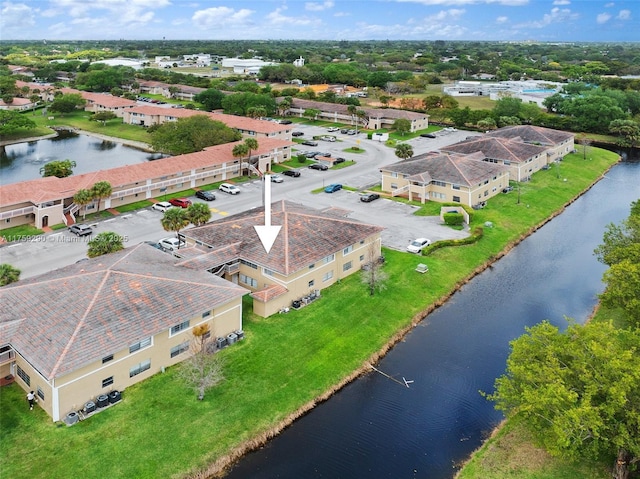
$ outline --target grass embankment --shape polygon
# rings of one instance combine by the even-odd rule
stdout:
[[[618,158],[610,152],[598,150],[591,161],[584,161],[577,155],[569,155],[562,166],[563,178],[558,179],[552,171],[539,172],[522,190],[520,204],[515,192],[492,199],[484,210],[474,212],[473,226],[493,222],[478,243],[472,246],[439,249],[428,257],[429,273],[421,276],[413,270],[425,258],[387,249],[385,269],[390,276],[384,293],[370,297],[357,273],[324,291],[321,298],[308,307],[264,319],[253,316],[246,302],[244,324],[247,339],[223,351],[226,380],[200,401],[176,379],[176,367],[125,390],[122,402],[70,428],[51,423],[41,410],[28,411],[23,391],[15,385],[0,390],[0,417],[3,433],[0,437],[0,476],[10,478],[74,478],[80,473],[84,478],[121,477],[152,478],[180,477],[184,473],[207,469],[211,472],[277,433],[292,420],[314,407],[318,398],[325,399],[361,371],[368,371],[366,361],[374,361],[430,310],[445,299],[459,285],[494,259],[595,181]],[[431,203],[422,207],[437,215],[441,204]]]

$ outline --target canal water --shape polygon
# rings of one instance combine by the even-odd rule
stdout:
[[[47,162],[69,159],[76,162],[76,166],[73,170],[74,174],[81,174],[121,166],[140,163],[161,157],[161,155],[142,151],[119,143],[105,140],[86,135],[61,130],[58,137],[10,145],[0,148],[0,184],[7,184],[36,179],[42,177],[40,170]]]
[[[520,244],[491,268],[468,283],[443,306],[428,316],[376,366],[401,381],[403,377],[413,382],[408,389],[376,373],[371,373],[357,380],[300,419],[261,449],[245,456],[227,475],[231,479],[316,478],[344,479],[400,478],[450,479],[460,465],[482,442],[503,417],[478,392],[492,391],[494,380],[504,372],[510,341],[524,333],[526,328],[546,319],[562,328],[566,327],[565,316],[583,323],[597,302],[597,295],[603,288],[601,277],[606,268],[593,257],[593,249],[601,243],[605,226],[612,222],[617,223],[628,216],[631,202],[640,199],[640,162],[617,164],[601,181],[558,216]]]

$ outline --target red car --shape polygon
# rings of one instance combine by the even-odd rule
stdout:
[[[184,208],[188,208],[192,203],[189,199],[185,198],[175,198],[169,200],[169,203],[174,206]]]

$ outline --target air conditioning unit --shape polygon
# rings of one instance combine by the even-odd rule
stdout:
[[[233,344],[238,340],[238,336],[234,333],[231,333],[227,335],[227,342],[229,345]]]

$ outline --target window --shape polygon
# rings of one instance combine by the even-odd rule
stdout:
[[[323,264],[327,264],[334,261],[335,257],[335,254],[331,254],[323,258],[322,261]]]
[[[38,386],[36,392],[38,397],[43,400],[45,399],[45,395],[43,390]]]
[[[258,286],[257,280],[243,274],[239,275],[240,282],[241,282],[255,288],[255,287],[259,287]]]
[[[173,358],[176,356],[185,352],[189,349],[189,341],[186,341],[170,349],[170,357]]]
[[[343,249],[343,256],[346,255],[347,255],[353,251],[353,246],[351,245]]]
[[[444,182],[434,180],[430,183],[436,186],[446,187],[447,184]]]
[[[347,271],[351,269],[352,267],[352,262],[350,261],[343,265],[343,271]]]
[[[326,272],[323,276],[322,281],[325,282],[329,280],[333,277],[333,270]]]
[[[18,364],[16,371],[17,375],[28,385],[30,385],[30,376],[24,372],[20,366]]]
[[[252,269],[256,269],[259,267],[256,264],[252,263],[249,262],[244,260],[240,260],[241,263],[252,268]]]
[[[132,344],[129,348],[129,352],[132,353],[144,348],[145,348],[151,345],[151,337],[148,337],[136,343]]]
[[[270,270],[265,268],[264,270],[264,274],[268,276],[274,276],[274,271]]]
[[[109,377],[102,380],[102,388],[108,387],[108,386],[112,385],[114,381],[114,377],[112,376]]]
[[[308,283],[308,287],[310,288],[314,286],[315,282],[314,280],[310,280]]]
[[[202,313],[202,318],[206,318],[210,316],[211,315],[211,311],[207,311]]]
[[[364,255],[360,255],[359,260],[359,261],[363,262],[361,261],[364,261],[364,257],[365,259]]]
[[[309,265],[309,269],[313,269],[315,267],[315,263]]]
[[[170,329],[170,336],[172,336],[179,333],[179,332],[183,331],[188,328],[190,324],[190,320],[187,320],[183,322],[173,326]]]
[[[102,363],[104,364],[114,359],[113,353],[109,355],[102,358]]]
[[[398,178],[398,173],[396,172],[391,172],[390,176],[393,178]]]
[[[453,197],[452,201],[454,202],[458,202],[459,204],[460,200],[460,197],[458,196],[453,196]]]
[[[150,369],[151,362],[150,360],[146,360],[132,367],[129,374],[130,378],[135,376],[149,369]]]
[[[456,190],[460,190],[460,185],[454,184],[452,185],[452,189]]]

